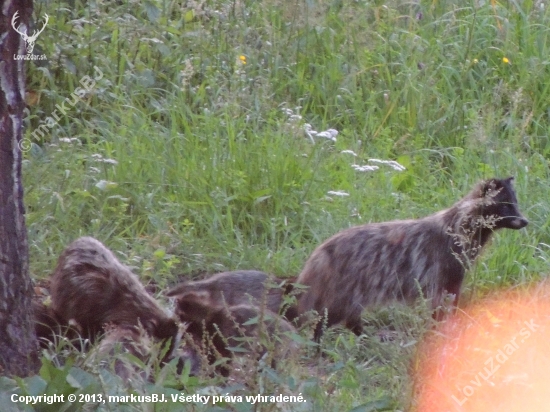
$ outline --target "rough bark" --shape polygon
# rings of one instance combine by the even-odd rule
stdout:
[[[11,26],[11,20],[14,13],[19,10],[19,22],[27,26],[32,12],[32,0],[0,0],[0,374],[9,375],[26,376],[35,371],[38,365],[37,344],[34,328],[31,302],[33,290],[28,268],[28,248],[23,201],[23,191],[21,177],[22,152],[19,146],[22,139],[22,125],[25,90],[25,81],[24,60],[14,60],[14,54],[26,54],[23,39]]]

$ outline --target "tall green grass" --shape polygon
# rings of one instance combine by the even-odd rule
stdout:
[[[32,273],[35,278],[46,278],[66,244],[79,235],[94,235],[119,253],[146,280],[152,279],[164,286],[175,281],[175,276],[242,268],[258,268],[283,276],[297,275],[310,252],[325,239],[343,228],[367,222],[420,217],[451,205],[483,177],[514,175],[521,207],[531,222],[526,231],[499,233],[465,284],[468,297],[495,287],[530,282],[546,275],[550,240],[548,235],[549,81],[550,12],[539,2],[437,1],[425,4],[372,1],[140,1],[74,1],[35,1],[35,16],[50,15],[50,22],[37,43],[35,53],[48,55],[48,62],[28,66],[28,88],[41,97],[31,105],[25,132],[27,138],[74,91],[83,75],[93,76],[96,65],[104,76],[25,156],[24,173]],[[375,355],[364,342],[350,341],[344,351],[335,350],[333,359],[340,371],[331,376],[331,365],[322,365],[320,378],[311,384],[318,395],[314,410],[345,410],[364,403],[374,409],[379,399],[388,399],[386,408],[408,409],[404,396],[410,389],[405,366],[411,354],[388,342],[392,349],[374,366],[368,360]],[[407,168],[400,172],[384,165],[374,172],[356,172],[351,164],[366,165],[369,158],[396,159]],[[319,132],[331,128],[339,130],[336,142],[318,137],[313,145],[302,129],[306,122]],[[346,351],[358,351],[352,363],[346,361]],[[344,191],[350,196],[328,195],[328,191]],[[380,385],[373,382],[373,375],[380,376]],[[69,144],[59,138],[77,138]],[[353,339],[345,332],[339,340]],[[294,120],[283,109],[292,109]],[[302,379],[301,370],[291,379]],[[386,384],[397,373],[394,384]]]

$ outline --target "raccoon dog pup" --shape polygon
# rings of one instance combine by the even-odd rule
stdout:
[[[112,252],[96,239],[89,237],[83,237],[76,240],[67,247],[59,258],[57,266],[51,278],[51,287],[52,307],[57,317],[67,324],[75,324],[83,336],[93,341],[98,334],[104,332],[104,325],[108,324],[125,328],[130,328],[141,325],[150,336],[160,339],[171,339],[174,346],[178,331],[178,326],[175,320],[164,311],[153,297],[149,295],[138,278],[130,269],[119,262]]]
[[[284,296],[291,295],[294,279],[280,279],[256,270],[237,270],[239,271],[222,272],[202,280],[183,283],[178,285],[167,292],[167,296],[176,296],[180,306],[185,305],[186,300],[190,305],[197,304],[203,307],[212,307],[225,304],[227,306],[248,305],[261,306],[265,305],[268,310],[275,313],[290,311],[287,307],[281,308],[284,301]]]
[[[518,230],[526,226],[528,221],[519,210],[511,177],[506,179],[489,179],[478,184],[469,194],[447,209],[417,220],[407,220],[368,224],[341,231],[324,242],[310,256],[296,282],[308,286],[298,299],[298,312],[301,316],[312,309],[325,316],[328,327],[341,323],[358,335],[362,333],[361,314],[364,308],[385,304],[391,301],[414,302],[419,296],[419,289],[430,302],[433,309],[439,307],[447,294],[454,294],[457,303],[466,269],[470,267],[495,230],[506,228]],[[323,325],[319,321],[313,338],[318,341],[322,335]]]
[[[230,360],[233,356],[233,352],[228,348],[241,345],[243,338],[258,338],[258,334],[261,327],[260,323],[262,319],[265,332],[271,337],[279,333],[290,332],[295,332],[295,328],[280,316],[265,308],[261,309],[255,306],[243,304],[228,307],[223,301],[216,303],[204,300],[202,294],[192,297],[193,292],[187,292],[183,301],[176,295],[176,314],[182,322],[187,325],[186,332],[192,337],[195,342],[201,342],[202,351],[207,353],[208,360],[212,365],[218,358],[218,354]],[[280,355],[297,350],[297,345],[287,337],[281,337],[284,343],[277,343],[283,350]],[[244,345],[247,350],[254,351],[254,339],[245,339]],[[229,373],[228,367],[217,368],[222,375],[227,377]],[[252,318],[257,318],[259,322],[247,324]],[[260,348],[260,352],[265,352],[265,348]],[[205,336],[209,342],[204,341]]]

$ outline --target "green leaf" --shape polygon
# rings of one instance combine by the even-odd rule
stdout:
[[[144,5],[148,19],[152,22],[156,22],[158,19],[160,15],[160,11],[155,4],[150,1],[146,0],[144,3]]]
[[[189,23],[193,21],[195,17],[194,11],[192,10],[188,10],[184,15],[184,21],[185,23]]]
[[[243,323],[244,326],[248,325],[257,324],[259,319],[259,317],[257,316],[255,317],[254,317]]]
[[[162,249],[158,249],[152,254],[158,259],[163,259],[166,255],[166,251]]]
[[[27,388],[29,394],[32,395],[36,395],[44,393],[45,390],[47,386],[47,382],[40,376],[39,375],[35,375],[25,379],[26,388]]]
[[[248,353],[249,351],[248,349],[240,347],[229,347],[228,345],[227,349],[233,352],[242,353]]]
[[[395,409],[393,405],[394,405],[390,398],[385,397],[378,400],[365,403],[354,408],[349,411],[352,412],[366,412],[387,411],[392,411]]]

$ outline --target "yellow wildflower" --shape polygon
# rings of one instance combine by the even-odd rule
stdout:
[[[242,63],[242,64],[246,64],[247,63],[246,60],[246,56],[242,55],[241,56],[240,54],[239,59]]]
[[[476,58],[473,59],[473,64],[477,64],[478,63],[478,59]]]
[[[502,60],[503,63],[506,64],[510,64],[510,61],[507,57],[503,57]]]

